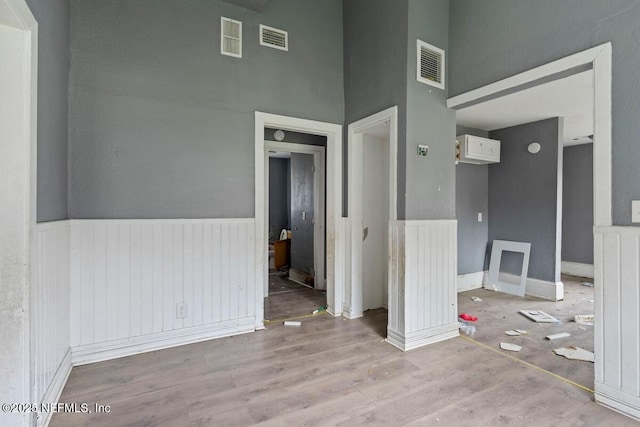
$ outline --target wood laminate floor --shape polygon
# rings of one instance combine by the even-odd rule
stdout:
[[[326,305],[326,292],[316,290],[307,286],[297,283],[273,271],[268,277],[269,283],[269,297],[265,299],[265,320],[272,320],[296,317],[310,314],[319,307]]]
[[[565,291],[564,301],[553,302],[529,296],[519,297],[483,289],[459,293],[459,313],[467,313],[479,318],[474,324],[478,331],[471,338],[498,350],[501,341],[523,346],[521,352],[504,352],[510,355],[550,371],[591,389],[594,387],[594,363],[566,359],[553,353],[554,349],[570,346],[576,346],[594,352],[594,327],[575,323],[574,316],[578,314],[594,314],[594,288],[582,285],[582,282],[589,282],[593,279],[562,275]],[[535,323],[518,312],[523,309],[541,310],[558,319],[561,323]],[[545,336],[562,332],[570,333],[570,337],[548,341]],[[520,329],[526,330],[527,334],[514,337],[506,336],[505,330]],[[479,297],[483,300],[477,303],[471,300],[472,295]]]
[[[363,318],[351,320],[323,315],[303,320],[302,327],[286,327],[279,323],[270,325],[263,331],[163,350],[74,368],[61,397],[60,402],[110,405],[110,413],[90,414],[58,413],[54,415],[50,426],[247,426],[256,424],[268,426],[349,426],[368,425],[391,426],[488,426],[503,425],[526,426],[636,426],[636,422],[594,403],[590,393],[461,337],[452,339],[405,353],[383,341],[387,318],[386,310],[367,311]],[[477,340],[488,329],[491,302],[476,307],[481,318]]]

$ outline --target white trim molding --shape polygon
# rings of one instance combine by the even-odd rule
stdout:
[[[559,301],[564,299],[564,286],[563,282],[553,282],[527,277],[525,281],[525,295],[531,296],[551,301]],[[517,275],[503,272],[499,272],[499,280],[505,282],[516,283],[520,281],[521,277]],[[485,275],[485,280],[483,283],[483,287],[489,290],[495,290],[489,284],[488,275]]]
[[[458,336],[456,279],[457,253],[457,220],[411,220],[409,221],[394,221],[390,222],[389,241],[391,264],[389,275],[389,320],[387,342],[404,351]]]
[[[350,124],[348,128],[348,181],[349,189],[348,212],[350,234],[345,235],[350,241],[350,255],[348,259],[350,275],[346,281],[350,285],[345,287],[345,316],[351,319],[361,317],[363,313],[363,241],[362,237],[363,223],[363,203],[364,179],[363,160],[364,156],[365,134],[374,128],[386,125],[388,142],[389,175],[387,182],[389,198],[388,217],[390,222],[397,220],[397,178],[398,110],[397,105],[384,110]],[[392,271],[391,260],[389,259],[388,271]]]
[[[581,263],[566,261],[561,261],[561,270],[562,274],[566,274],[579,277],[594,278],[594,265],[592,264]]]
[[[457,276],[457,286],[456,288],[458,293],[476,289],[482,289],[484,281],[484,277],[487,272],[483,271],[478,272],[470,273]]]
[[[268,275],[268,213],[267,193],[268,179],[265,175],[265,150],[264,131],[265,127],[274,128],[317,135],[326,136],[326,245],[327,311],[333,315],[342,315],[344,284],[342,278],[343,238],[338,232],[341,228],[342,208],[342,126],[340,125],[255,111],[255,118],[255,251],[255,273],[256,293],[255,297],[256,315],[256,329],[263,329],[265,288]]]

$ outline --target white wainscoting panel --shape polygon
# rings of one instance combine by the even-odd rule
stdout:
[[[640,312],[640,227],[603,227],[597,226],[595,230],[595,309],[595,399],[600,403],[640,420],[640,323],[638,319]]]
[[[389,324],[387,341],[404,351],[453,337],[458,336],[456,275],[457,261],[457,253],[456,220],[414,220],[412,221],[394,221],[390,223],[389,242],[391,250],[392,263],[389,276],[390,287],[389,300]]]
[[[254,330],[256,309],[254,227],[254,219],[203,219],[199,220],[71,220],[71,344],[74,364],[80,364]],[[177,304],[186,304],[186,317],[178,319]]]
[[[33,348],[34,394],[35,402],[56,403],[65,384],[72,367],[70,353],[70,313],[69,300],[70,290],[69,273],[70,259],[69,220],[36,224],[36,243],[37,247],[34,277],[31,293],[32,294],[31,319]],[[44,413],[37,416],[37,425],[46,425],[51,414]]]

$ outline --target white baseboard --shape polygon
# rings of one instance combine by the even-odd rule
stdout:
[[[69,349],[63,358],[40,402],[38,403],[58,403],[62,392],[73,367],[72,362],[72,356],[71,349]],[[36,417],[36,426],[46,426],[48,425],[53,414],[53,412],[49,411],[50,412],[38,413]]]
[[[346,305],[343,305],[343,307],[342,316],[350,320],[359,318],[363,317],[363,313],[361,312],[358,314],[352,313],[351,307]]]
[[[615,411],[639,421],[640,421],[640,398],[637,396],[631,395],[605,385],[596,383],[594,397],[595,401]]]
[[[581,277],[594,278],[594,268],[593,264],[588,264],[566,261],[561,261],[561,273]]]
[[[457,276],[457,292],[462,292],[481,288],[483,287],[485,271],[481,271]]]
[[[552,301],[559,301],[564,299],[564,286],[562,282],[550,282],[531,278],[527,278],[526,285],[525,294],[536,297]],[[520,279],[520,276],[508,273],[501,272],[499,275],[499,280],[514,283],[518,283]],[[487,286],[486,275],[485,277],[484,285],[487,289],[491,289]]]
[[[83,365],[146,352],[195,343],[212,339],[252,332],[255,330],[255,320],[253,316],[239,319],[190,328],[164,332],[143,336],[123,339],[94,344],[72,347],[72,361],[74,366]]]
[[[387,327],[387,342],[403,351],[409,351],[424,346],[459,336],[459,327],[458,322],[448,324],[407,334],[405,334]]]

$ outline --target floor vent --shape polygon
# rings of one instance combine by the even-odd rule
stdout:
[[[227,18],[221,16],[221,54],[239,58],[242,58],[242,22]]]
[[[285,31],[263,25],[260,25],[260,45],[266,46],[281,50],[288,51],[288,33]]]
[[[445,88],[445,51],[420,40],[417,40],[417,79],[419,82],[434,86],[441,89]]]

